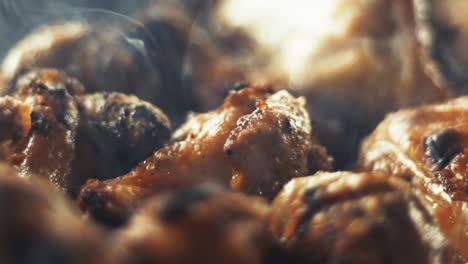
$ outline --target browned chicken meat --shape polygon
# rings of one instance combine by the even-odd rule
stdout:
[[[427,200],[429,210],[436,219],[441,229],[453,244],[465,258],[468,258],[468,215],[466,209],[468,205],[468,172],[467,168],[468,154],[468,97],[461,98],[437,105],[432,105],[414,109],[402,110],[388,116],[377,128],[365,142],[362,147],[360,157],[360,165],[362,170],[380,170],[392,177],[399,177],[405,179],[414,190]]]
[[[116,93],[97,93],[77,97],[80,120],[77,133],[75,159],[72,164],[73,169],[72,174],[73,186],[78,187],[88,179],[93,178],[103,180],[113,178],[129,172],[133,168],[151,155],[169,141],[171,132],[171,124],[167,117],[157,108],[152,105],[133,96]]]
[[[428,69],[435,81],[454,88],[465,95],[468,90],[468,53],[466,49],[468,42],[468,18],[462,14],[468,9],[468,2],[463,0],[450,0],[446,1],[428,0],[414,0],[418,29],[417,35],[429,63]]]
[[[76,195],[81,185],[89,178],[109,179],[128,172],[140,162],[144,160],[169,141],[171,125],[167,117],[156,107],[133,96],[116,93],[101,93],[82,95],[83,87],[78,81],[58,71],[49,69],[37,69],[18,76],[9,89],[12,97],[1,97],[0,102],[0,122],[2,126],[0,134],[0,153],[1,159],[17,166],[26,174],[30,172],[49,177],[52,182],[66,190],[69,194]]]
[[[323,38],[318,48],[308,60],[304,68],[295,81],[298,85],[294,85],[290,88],[307,97],[310,103],[312,118],[316,124],[316,135],[337,161],[337,168],[348,167],[356,158],[360,140],[374,129],[377,124],[383,119],[386,113],[404,107],[440,101],[451,96],[451,92],[436,85],[425,73],[425,66],[415,34],[415,28],[411,1],[403,0],[382,0],[360,1],[338,0],[334,23],[338,31]]]
[[[140,98],[156,104],[167,112],[184,111],[186,107],[177,101],[180,97],[175,96],[167,97],[174,92],[178,86],[172,87],[168,84],[161,83],[161,65],[156,64],[159,60],[152,60],[153,56],[151,48],[155,48],[149,36],[146,40],[146,35],[150,36],[146,31],[134,32],[124,26],[109,26],[102,23],[91,24],[83,22],[68,22],[43,26],[27,36],[14,47],[10,51],[5,58],[0,70],[4,82],[9,82],[20,72],[34,68],[45,67],[56,68],[79,79],[86,88],[86,92],[107,91],[114,91],[129,94],[134,94]],[[163,91],[163,85],[167,85],[167,89]]]
[[[318,173],[314,176],[292,179],[275,199],[272,205],[272,213],[270,225],[274,234],[298,263],[436,263],[454,263],[457,257],[447,244],[445,239],[421,203],[405,190],[396,179],[389,180],[385,175],[368,173],[334,172],[336,173]]]
[[[105,181],[89,180],[80,193],[80,201],[83,208],[99,219],[110,220],[122,220],[135,205],[147,196],[166,190],[205,181],[214,181],[237,190],[272,198],[285,182],[294,177],[306,175],[311,172],[330,169],[330,162],[323,148],[312,142],[311,127],[308,115],[304,108],[305,100],[301,98],[295,98],[285,91],[281,91],[272,95],[263,87],[247,88],[229,95],[222,106],[212,112],[191,115],[185,124],[174,133],[172,143],[161,149],[128,174],[112,180]]]
[[[79,120],[77,106],[73,98],[68,91],[67,82],[61,82],[68,79],[56,72],[41,72],[33,71],[18,77],[12,85],[12,95],[28,107],[26,111],[20,115],[21,118],[13,122],[26,122],[21,125],[25,128],[30,128],[26,135],[12,145],[7,160],[12,164],[16,165],[24,175],[35,174],[49,178],[51,182],[67,191],[71,184],[71,172],[72,162],[75,156],[75,138]]]
[[[61,194],[50,188],[37,178],[32,177],[31,181],[26,182],[18,177],[18,172],[4,164],[0,164],[0,263],[22,263],[26,264],[43,263],[50,263],[57,264],[61,263],[80,264],[117,263],[110,258],[108,243],[98,229],[91,224],[81,219],[79,215],[70,206]]]
[[[138,210],[127,227],[117,233],[115,241],[117,255],[124,263],[147,264],[154,263],[183,264],[187,263],[258,264],[265,263],[268,253],[273,247],[273,240],[267,226],[269,207],[263,200],[246,196],[238,193],[228,193],[215,185],[204,184],[196,186],[153,198],[144,204],[142,208]]]

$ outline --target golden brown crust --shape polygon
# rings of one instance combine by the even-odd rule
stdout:
[[[295,179],[288,183],[272,204],[272,215],[270,225],[277,239],[282,242],[289,252],[304,263],[432,263],[448,263],[457,256],[447,245],[445,239],[417,199],[400,188],[398,181],[390,181],[384,174],[356,174],[348,172],[338,172],[334,173],[319,173],[313,176]]]
[[[405,110],[389,115],[366,140],[361,148],[360,161],[360,168],[366,170],[381,170],[394,177],[399,177],[407,180],[416,191],[421,193],[429,202],[432,206],[430,210],[449,239],[462,253],[466,258],[468,254],[464,245],[468,242],[468,238],[463,231],[468,222],[468,218],[462,213],[468,199],[468,181],[466,176],[466,167],[467,155],[465,150],[468,145],[467,97],[462,97],[446,103]]]

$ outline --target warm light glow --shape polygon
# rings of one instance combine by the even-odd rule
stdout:
[[[274,53],[278,55],[277,60],[278,65],[292,77],[301,72],[303,66],[308,56],[313,53],[322,40],[324,35],[333,34],[339,31],[337,25],[333,22],[338,0],[227,0],[221,11],[224,18],[231,24],[245,29],[256,37],[260,43],[271,49]]]

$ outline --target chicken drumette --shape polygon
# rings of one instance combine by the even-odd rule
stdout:
[[[80,96],[76,98],[80,115],[80,119],[76,139],[76,157],[72,164],[73,169],[71,177],[73,181],[73,186],[78,187],[88,179],[95,179],[106,180],[127,173],[165,144],[170,139],[171,125],[165,114],[151,104],[141,100],[136,97],[119,93],[98,93]]]
[[[468,257],[467,247],[468,243],[468,215],[466,211],[468,199],[468,171],[466,166],[468,158],[468,97],[463,97],[438,105],[431,105],[414,109],[402,110],[388,116],[366,140],[362,146],[359,163],[362,170],[377,170],[382,171],[390,177],[401,177],[430,204],[429,210],[436,219],[441,229],[464,257]]]
[[[267,225],[269,209],[268,205],[261,199],[249,197],[239,193],[226,192],[216,185],[205,184],[192,187],[156,197],[148,201],[139,209],[131,220],[128,226],[117,232],[115,243],[118,258],[123,260],[123,263],[136,263],[140,264],[159,263],[177,264],[192,263],[221,263],[225,264],[252,263],[264,263],[270,250],[274,248],[273,240]]]
[[[172,143],[161,149],[128,174],[112,180],[105,181],[89,180],[81,191],[80,200],[82,207],[96,217],[105,220],[122,220],[135,205],[145,197],[165,190],[178,188],[203,181],[215,181],[236,190],[272,198],[285,182],[294,177],[306,175],[310,172],[330,169],[330,161],[323,148],[312,142],[311,127],[308,115],[304,108],[305,100],[301,98],[295,98],[285,91],[271,94],[263,87],[245,89],[231,93],[220,108],[212,112],[191,115],[185,124],[174,133]]]
[[[338,172],[334,173],[318,173],[312,176],[294,179],[286,185],[273,202],[272,207],[271,228],[277,238],[293,258],[293,263],[403,263],[453,263],[459,257],[447,244],[445,239],[419,200],[407,192],[396,179],[389,180],[385,175],[367,173],[357,174],[349,172]]]

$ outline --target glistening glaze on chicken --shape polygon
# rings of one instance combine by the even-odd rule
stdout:
[[[264,87],[244,89],[230,94],[221,107],[214,111],[190,116],[185,124],[174,133],[172,143],[161,149],[128,174],[112,180],[104,181],[91,180],[82,188],[80,199],[82,207],[96,217],[106,220],[123,220],[129,211],[145,197],[166,190],[171,190],[203,181],[214,181],[241,191],[262,195],[271,198],[283,183],[294,177],[305,175],[311,171],[330,169],[330,161],[323,149],[312,142],[311,128],[307,113],[304,109],[304,98],[294,98],[288,93],[284,91],[271,95]],[[256,132],[261,133],[265,139],[249,141],[256,138]],[[265,173],[254,170],[254,166],[262,166]],[[248,128],[243,126],[254,120],[259,121]],[[258,158],[256,163],[246,158],[250,156]],[[267,139],[278,145],[265,144]],[[277,147],[277,151],[270,153],[272,149]],[[244,127],[246,134],[242,134]],[[296,156],[292,161],[291,156]]]
[[[464,257],[468,259],[468,215],[466,209],[468,205],[468,171],[466,165],[468,161],[468,97],[462,97],[457,99],[436,105],[431,105],[413,109],[402,110],[388,116],[366,140],[362,146],[359,160],[361,170],[367,170],[382,171],[391,177],[400,177],[407,181],[414,191],[428,201],[430,212],[435,218],[441,229],[450,241],[460,252]]]

